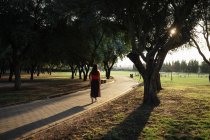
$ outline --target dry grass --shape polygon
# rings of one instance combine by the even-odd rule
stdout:
[[[61,124],[44,131],[35,134],[29,137],[29,139],[51,139],[55,140],[62,139],[72,139],[76,140],[89,139],[104,139],[108,140],[117,139],[183,139],[203,139],[205,140],[210,139],[210,101],[209,99],[210,91],[204,93],[201,98],[197,92],[200,88],[191,88],[191,90],[180,89],[172,90],[168,87],[159,93],[159,96],[161,100],[161,104],[157,107],[142,106],[142,88],[137,89],[122,97],[112,102],[94,110],[86,113],[81,116],[66,121]],[[198,94],[197,98],[194,94]]]

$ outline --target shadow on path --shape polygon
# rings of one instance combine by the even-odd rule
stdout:
[[[125,139],[133,140],[137,140],[144,128],[149,119],[150,115],[153,110],[155,106],[152,106],[142,105],[133,112],[121,123],[116,127],[112,128],[112,130],[107,133],[102,139],[105,140],[114,140],[118,139],[122,140]]]
[[[0,139],[3,140],[15,139],[15,138],[19,137],[24,134],[32,130],[34,130],[38,128],[42,127],[49,124],[70,116],[81,111],[85,110],[84,108],[87,106],[91,105],[91,103],[83,106],[77,106],[65,111],[50,117],[34,122],[25,125],[12,130],[8,131],[4,133],[0,134]]]
[[[62,102],[66,100],[67,98],[65,97],[72,97],[70,98],[74,97],[79,96],[82,94],[84,94],[84,92],[76,92],[76,94],[69,94],[69,96],[61,96],[59,97],[46,100],[41,100],[37,102],[33,102],[26,104],[28,103],[24,104],[20,104],[16,106],[15,104],[15,106],[11,106],[0,108],[0,112],[8,112],[8,109],[10,113],[3,114],[1,115],[0,113],[0,119],[2,119],[8,117],[12,117],[26,113],[41,107],[44,107],[48,105],[55,104],[58,102]]]

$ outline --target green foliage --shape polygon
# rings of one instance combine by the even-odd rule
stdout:
[[[181,72],[187,72],[187,65],[186,61],[181,61],[180,68],[181,66]]]
[[[194,60],[190,60],[188,64],[188,72],[195,73],[199,72],[198,71],[198,65],[199,67],[198,61]]]
[[[210,67],[207,63],[203,61],[200,67],[202,73],[210,73]]]
[[[202,72],[200,73],[204,73],[206,72],[199,71],[199,64],[197,60],[190,60],[187,64],[186,61],[181,61],[181,63],[178,61],[172,62],[172,65],[171,63],[167,63],[163,64],[162,68],[161,69],[162,72],[184,72],[195,73]],[[207,67],[205,66],[204,65],[205,63],[204,64],[202,63],[201,67],[201,69],[205,69],[209,67],[207,65]],[[203,66],[204,66],[204,68],[202,68]]]

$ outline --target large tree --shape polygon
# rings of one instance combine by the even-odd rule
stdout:
[[[24,1],[22,0],[18,1],[10,0],[12,1],[6,0],[0,2],[1,7],[0,10],[0,17],[1,21],[0,22],[0,35],[3,41],[4,42],[5,42],[3,47],[10,48],[11,48],[11,68],[12,66],[14,71],[15,77],[15,87],[16,89],[20,89],[21,83],[20,72],[21,60],[29,45],[30,38],[32,34],[32,30],[34,26],[34,21],[32,15],[31,9],[34,5],[33,6],[33,1]]]
[[[162,89],[161,88],[159,72],[166,56],[169,51],[179,47],[189,41],[190,37],[190,32],[194,27],[198,20],[198,0],[176,0],[178,1],[160,0],[156,1],[150,0],[138,0],[131,1],[125,0],[121,1],[117,0],[115,1],[106,1],[105,3],[109,9],[110,12],[106,11],[105,13],[110,13],[109,18],[111,22],[116,22],[124,26],[125,30],[129,35],[130,41],[131,41],[132,49],[128,56],[135,65],[139,72],[142,76],[144,80],[144,103],[156,105],[159,104],[159,100],[157,96],[158,91]]]
[[[46,20],[44,18],[44,14],[46,5],[45,0],[31,0],[27,1],[23,0],[15,1],[17,0],[3,0],[5,1],[0,1],[0,37],[3,43],[2,43],[1,47],[7,48],[3,50],[8,50],[9,47],[11,51],[10,60],[10,66],[11,76],[14,72],[15,78],[15,89],[20,89],[21,85],[21,80],[20,69],[27,52],[31,52],[28,50],[35,50],[35,49],[39,43],[38,39],[42,37],[40,34],[41,29],[45,27],[47,24]]]
[[[127,54],[129,50],[129,46],[127,46],[128,44],[127,45],[124,38],[126,37],[121,33],[117,33],[117,34],[110,36],[105,37],[104,42],[103,40],[101,52],[103,57],[103,61],[104,69],[106,73],[106,78],[108,79],[110,78],[111,70],[113,66],[117,61],[118,58],[122,58],[121,59]]]
[[[202,2],[200,8],[201,13],[200,20],[199,24],[192,30],[191,37],[192,45],[196,47],[199,53],[202,57],[205,62],[210,66],[210,57],[208,55],[204,55],[207,53],[205,53],[206,49],[210,54],[210,1],[208,0],[203,0],[203,4]],[[203,49],[204,47],[205,49],[205,50]]]
[[[194,60],[190,60],[188,63],[187,69],[189,73],[197,73],[199,68],[199,64],[198,61]]]
[[[204,60],[201,64],[200,69],[201,69],[201,73],[210,73],[210,67]]]

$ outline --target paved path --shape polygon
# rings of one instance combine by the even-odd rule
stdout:
[[[128,77],[122,76],[115,76],[115,80],[113,83],[103,84],[101,87],[101,91],[102,97],[97,100],[99,101],[91,105],[90,95],[89,97],[90,90],[81,91],[68,95],[51,99],[46,100],[42,100],[24,104],[8,107],[0,108],[0,140],[14,139],[18,137],[41,127],[49,125],[57,121],[64,120],[74,115],[79,112],[98,106],[102,104],[119,96],[124,94],[133,88],[137,83],[132,79]]]

